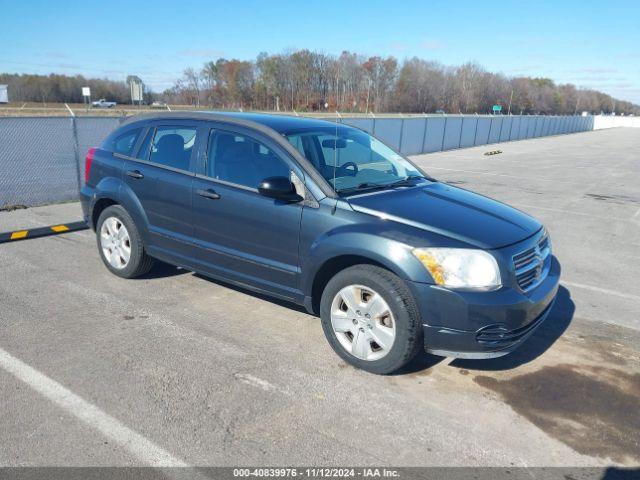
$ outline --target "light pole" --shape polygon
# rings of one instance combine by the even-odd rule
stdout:
[[[512,88],[511,92],[509,104],[508,109],[508,115],[510,115],[511,108],[513,97],[514,90]]]

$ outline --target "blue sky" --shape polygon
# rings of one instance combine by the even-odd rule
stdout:
[[[360,1],[310,0],[172,1],[158,0],[145,2],[133,0],[85,1],[0,0],[0,71],[39,73],[55,72],[122,79],[128,74],[137,74],[156,91],[169,87],[187,66],[200,67],[205,61],[219,57],[253,59],[261,51],[276,53],[289,49],[305,48],[337,54],[344,50],[365,54],[394,55],[400,59],[415,56],[453,65],[475,60],[488,69],[510,75],[546,76],[555,80],[597,89],[640,104],[640,0],[577,1],[484,1],[372,0]]]

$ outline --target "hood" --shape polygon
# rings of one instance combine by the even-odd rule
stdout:
[[[540,223],[525,213],[504,204],[472,192],[437,182],[424,186],[395,189],[368,195],[346,198],[354,210],[382,217],[456,239],[483,249],[499,248],[524,240],[538,231],[541,227]]]

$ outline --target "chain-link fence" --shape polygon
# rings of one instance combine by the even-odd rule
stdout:
[[[2,117],[0,121],[0,209],[15,205],[33,206],[76,199],[82,181],[84,158],[89,148],[100,144],[107,135],[122,122],[125,118],[101,117]],[[339,122],[352,125],[370,132],[406,155],[412,155],[543,136],[593,130],[593,117],[565,116],[488,116],[444,115],[419,117],[393,118],[338,118]]]
[[[17,205],[31,206],[77,199],[84,161],[87,150],[92,146],[97,145],[122,121],[116,118],[32,117],[0,118],[0,208]]]

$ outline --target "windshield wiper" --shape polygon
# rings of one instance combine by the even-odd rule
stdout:
[[[369,182],[365,182],[353,187],[344,188],[336,191],[339,193],[347,193],[351,192],[367,190],[385,188],[389,185],[385,184],[381,184]]]
[[[416,180],[425,179],[427,178],[420,175],[410,175],[406,177],[393,182],[383,184],[370,182],[364,182],[354,187],[345,188],[337,191],[339,193],[347,193],[356,191],[360,191],[378,189],[382,189],[393,188],[399,186],[407,185]]]
[[[388,184],[385,185],[388,187],[392,187],[408,185],[412,183],[413,181],[418,180],[423,180],[427,179],[424,176],[420,175],[409,175],[406,177],[398,180]]]

